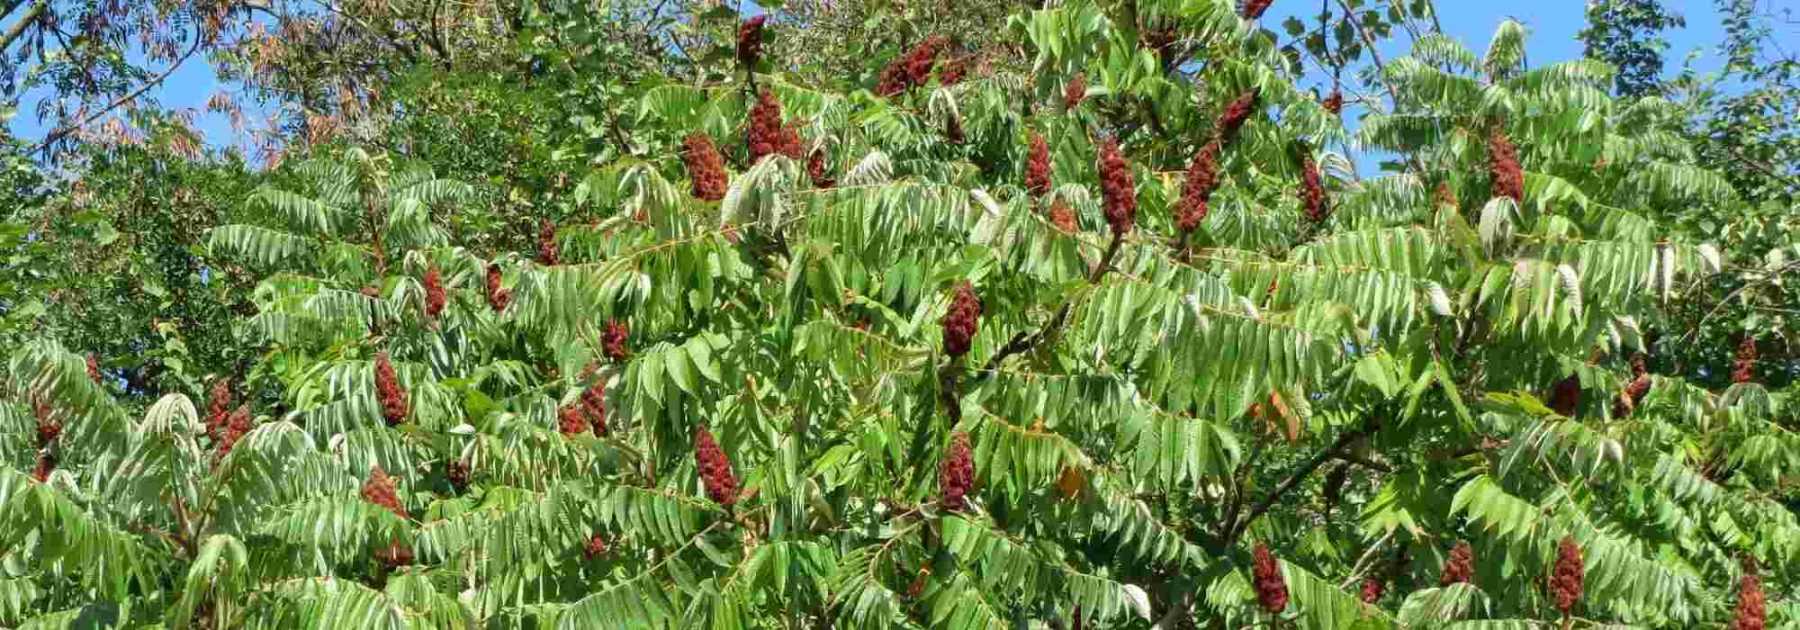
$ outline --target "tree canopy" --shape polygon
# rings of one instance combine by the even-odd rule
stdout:
[[[1267,0],[1073,0],[1045,3],[767,2],[754,15],[713,3],[369,2],[158,3],[156,11],[37,1],[20,28],[44,47],[74,14],[143,19],[122,27],[208,51],[219,72],[279,109],[260,156],[200,145],[183,116],[149,106],[87,110],[43,139],[9,144],[0,308],[0,625],[21,627],[384,628],[1759,628],[1800,623],[1799,438],[1789,331],[1794,166],[1749,165],[1792,153],[1791,125],[1767,99],[1794,99],[1791,70],[1767,69],[1740,92],[1691,74],[1661,79],[1657,2],[1591,8],[1594,58],[1528,63],[1526,26],[1506,20],[1479,49],[1444,35],[1430,1],[1339,1],[1276,23]],[[36,51],[87,99],[109,100],[76,58]],[[1734,44],[1746,60],[1763,54],[1760,17],[1743,10]]]

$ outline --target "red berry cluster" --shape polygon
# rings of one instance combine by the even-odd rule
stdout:
[[[941,35],[935,35],[925,39],[906,53],[889,64],[879,76],[876,92],[880,96],[889,97],[900,94],[911,88],[923,85],[927,82],[938,56],[949,43],[949,39]]]
[[[1647,395],[1651,388],[1653,383],[1645,365],[1645,357],[1641,352],[1631,356],[1630,363],[1634,377],[1623,389],[1614,403],[1613,412],[1614,417],[1623,417],[1631,414]]]
[[[695,131],[684,138],[682,159],[691,179],[691,192],[694,197],[706,201],[717,201],[722,199],[727,191],[728,180],[723,160],[711,138],[703,132]]]
[[[1258,110],[1260,105],[1260,88],[1253,88],[1241,94],[1228,104],[1218,117],[1215,127],[1216,139],[1225,144],[1233,142],[1244,124],[1252,114]]]
[[[1034,132],[1029,136],[1025,174],[1025,186],[1028,193],[1034,197],[1040,197],[1049,192],[1052,185],[1051,174],[1052,169],[1051,159],[1047,142],[1043,136]]]
[[[1383,595],[1385,590],[1385,583],[1381,578],[1373,576],[1365,577],[1360,592],[1360,598],[1363,603],[1373,605],[1379,601]]]
[[[394,479],[386,473],[380,466],[376,465],[372,469],[366,481],[361,490],[361,496],[367,502],[386,509],[403,519],[409,518],[407,510],[400,500]]]
[[[760,57],[763,43],[763,30],[767,15],[758,15],[748,19],[741,24],[739,29],[736,53],[738,60],[748,67],[753,67]]]
[[[629,330],[625,323],[617,319],[609,320],[605,326],[601,339],[603,353],[611,360],[615,362],[625,362],[631,354],[628,344]]]
[[[974,468],[968,434],[960,431],[953,434],[950,445],[940,465],[940,505],[947,511],[955,512],[963,510],[966,506],[966,499],[974,484]]]
[[[40,452],[32,475],[35,480],[41,483],[47,482],[48,476],[55,470],[57,463],[57,458],[52,452],[45,450]]]
[[[558,418],[559,430],[566,437],[572,437],[586,432],[588,427],[585,418],[579,405],[565,405],[559,409]]]
[[[597,557],[605,554],[608,550],[608,546],[604,538],[599,532],[595,532],[590,537],[585,545],[584,552],[584,557],[590,561]]]
[[[1567,417],[1574,417],[1579,406],[1581,395],[1581,384],[1578,374],[1572,374],[1555,384],[1546,405],[1558,414]]]
[[[232,412],[216,443],[215,461],[222,460],[231,452],[244,435],[254,428],[250,411],[247,405],[241,405]]]
[[[722,506],[729,506],[735,503],[738,497],[738,482],[733,473],[730,461],[709,430],[704,427],[696,427],[695,432],[695,453],[697,469],[709,498]]]
[[[1447,207],[1455,208],[1458,204],[1457,196],[1446,179],[1438,183],[1434,192],[1436,206]]]
[[[1115,237],[1122,237],[1131,231],[1135,220],[1137,202],[1134,179],[1130,166],[1120,153],[1116,140],[1109,138],[1102,142],[1099,148],[1098,165],[1105,217]]]
[[[1057,199],[1052,204],[1048,213],[1050,223],[1057,229],[1065,233],[1076,233],[1079,229],[1078,221],[1075,213],[1071,207],[1061,199]]]
[[[1301,170],[1301,198],[1305,214],[1309,221],[1316,223],[1324,221],[1329,212],[1328,202],[1320,171],[1308,148],[1302,146],[1299,153]]]
[[[426,316],[434,319],[440,315],[446,304],[446,294],[439,270],[433,265],[428,268],[424,278]]]
[[[580,407],[595,436],[604,438],[609,432],[607,422],[605,400],[605,394],[603,386],[596,384],[585,389],[580,397]]]
[[[782,105],[771,90],[764,88],[759,92],[756,102],[750,110],[747,131],[747,144],[750,163],[754,164],[766,156],[781,152],[786,142],[787,130],[783,125]]]
[[[1272,614],[1278,614],[1287,607],[1289,596],[1283,575],[1274,557],[1265,544],[1259,542],[1254,548],[1253,557],[1253,583],[1259,604],[1266,611]]]
[[[1557,558],[1550,581],[1550,590],[1557,609],[1568,616],[1581,598],[1583,591],[1584,567],[1581,549],[1571,536],[1565,536],[1559,544]]]
[[[390,570],[412,564],[415,556],[409,546],[395,539],[386,546],[376,551],[375,558]]]
[[[1273,2],[1273,0],[1246,0],[1242,9],[1242,16],[1248,20],[1254,20],[1260,18]]]
[[[1085,98],[1087,90],[1085,77],[1085,73],[1078,73],[1064,85],[1064,95],[1065,109],[1074,110]]]
[[[487,287],[487,298],[492,309],[496,312],[504,311],[510,302],[510,291],[502,286],[502,273],[498,264],[490,264],[487,269],[486,283]]]
[[[95,354],[90,352],[86,356],[86,370],[90,380],[96,384],[101,384],[101,375],[98,360]]]
[[[940,85],[951,86],[958,84],[966,77],[971,58],[965,54],[947,59],[938,69],[938,78]]]
[[[1452,549],[1442,569],[1440,580],[1440,587],[1458,583],[1471,583],[1474,576],[1474,559],[1472,547],[1465,541],[1459,541]]]
[[[60,421],[55,418],[54,410],[40,397],[33,397],[33,411],[37,424],[38,448],[47,449],[60,437],[63,427]]]
[[[463,459],[452,459],[446,463],[446,478],[455,490],[459,493],[466,491],[469,484],[471,471],[468,461]]]
[[[1730,630],[1764,630],[1766,623],[1766,599],[1761,583],[1757,565],[1753,558],[1746,556],[1743,561],[1743,573],[1740,579],[1738,600]]]
[[[835,184],[835,180],[829,171],[829,157],[824,147],[822,146],[810,152],[807,162],[808,177],[816,188],[825,189],[832,188]]]
[[[1343,95],[1341,91],[1334,88],[1332,92],[1327,95],[1322,102],[1322,106],[1329,112],[1334,115],[1340,115],[1344,101]]]
[[[1184,233],[1192,232],[1203,222],[1209,211],[1210,197],[1216,189],[1218,177],[1218,159],[1222,149],[1221,143],[1215,140],[1203,146],[1192,159],[1186,173],[1182,195],[1178,202],[1175,216],[1177,229]]]
[[[970,348],[973,337],[977,332],[982,311],[982,305],[980,299],[969,282],[964,281],[955,288],[949,307],[942,319],[944,350],[950,357],[960,357],[966,354]]]
[[[796,118],[783,127],[782,134],[780,138],[779,153],[793,160],[798,161],[805,158],[805,143],[800,132],[801,122]]]
[[[384,419],[389,426],[396,426],[405,422],[409,411],[408,394],[401,385],[387,353],[383,351],[377,353],[374,364],[375,376],[375,383]]]
[[[540,221],[538,245],[538,259],[541,264],[552,266],[557,265],[559,261],[559,252],[556,237],[556,225],[547,218]]]
[[[216,442],[221,439],[224,431],[228,425],[232,402],[231,381],[227,378],[221,378],[214,382],[210,395],[208,415],[206,421],[207,436]]]
[[[1491,196],[1496,197],[1507,197],[1518,203],[1523,203],[1523,174],[1516,148],[1501,128],[1497,127],[1490,132],[1488,143],[1489,166],[1491,181]]]
[[[1753,381],[1755,376],[1755,366],[1758,360],[1758,353],[1757,342],[1753,336],[1745,335],[1742,339],[1737,350],[1732,372],[1732,382],[1737,383],[1747,383]]]

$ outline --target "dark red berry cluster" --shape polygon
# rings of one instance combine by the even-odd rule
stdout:
[[[397,516],[403,519],[409,518],[407,510],[400,500],[394,479],[385,472],[380,465],[372,466],[370,473],[361,490],[361,496],[365,501],[388,510]]]
[[[1050,223],[1061,232],[1073,234],[1079,230],[1078,220],[1075,213],[1071,207],[1061,199],[1057,199],[1051,205],[1048,215]]]
[[[1643,353],[1637,353],[1631,357],[1630,362],[1634,376],[1621,391],[1614,403],[1613,410],[1613,417],[1624,417],[1629,415],[1640,405],[1651,389],[1653,382],[1645,366],[1645,359]]]
[[[490,264],[487,269],[486,281],[488,301],[492,309],[496,312],[504,311],[510,302],[510,291],[502,286],[502,273],[498,264]]]
[[[1571,374],[1554,385],[1547,405],[1558,414],[1567,417],[1574,417],[1579,407],[1581,395],[1581,383],[1578,374]]]
[[[1272,4],[1274,0],[1245,0],[1242,10],[1242,16],[1248,20],[1254,20],[1260,18],[1264,13]]]
[[[1215,140],[1203,146],[1192,159],[1186,173],[1182,195],[1178,201],[1175,217],[1177,229],[1183,233],[1191,232],[1199,227],[1209,212],[1210,197],[1216,189],[1218,178],[1218,161],[1222,148],[1221,143]]]
[[[374,365],[375,384],[384,419],[389,426],[396,426],[405,422],[409,411],[409,399],[408,394],[398,380],[397,375],[387,353],[383,351],[376,354]]]
[[[747,67],[753,67],[760,57],[763,43],[763,30],[767,15],[757,15],[743,22],[739,27],[736,53],[738,60]]]
[[[1097,163],[1103,200],[1104,215],[1115,237],[1122,237],[1130,232],[1135,222],[1137,203],[1134,176],[1129,165],[1119,150],[1116,140],[1109,138],[1101,142]]]
[[[222,377],[215,382],[211,390],[208,403],[208,415],[205,423],[208,437],[215,442],[221,440],[224,431],[228,424],[233,400],[230,379]]]
[[[440,315],[446,304],[446,292],[437,266],[433,265],[428,268],[423,281],[425,292],[425,311],[428,318],[435,318]]]
[[[469,485],[471,469],[467,460],[461,458],[449,460],[446,465],[446,479],[458,493],[465,492]]]
[[[788,131],[783,124],[782,104],[771,90],[764,88],[758,93],[756,102],[750,110],[747,131],[747,144],[750,163],[754,164],[766,156],[781,153],[786,144]]]
[[[247,405],[241,405],[232,412],[216,443],[215,461],[223,460],[231,452],[242,437],[254,428],[251,413]]]
[[[1066,110],[1072,110],[1079,106],[1085,99],[1087,93],[1085,73],[1078,73],[1064,85],[1064,101]]]
[[[598,532],[594,532],[585,544],[584,553],[584,557],[590,561],[597,557],[605,554],[608,550],[608,546],[603,536]]]
[[[1301,197],[1303,209],[1308,220],[1318,224],[1328,217],[1329,209],[1326,191],[1322,182],[1322,176],[1309,148],[1301,145],[1299,153],[1301,172]]]
[[[548,219],[542,219],[540,223],[538,239],[538,259],[541,264],[552,266],[557,265],[559,261],[559,251],[556,239],[556,225]]]
[[[1241,94],[1229,103],[1219,116],[1215,125],[1215,138],[1223,144],[1229,144],[1235,140],[1237,135],[1245,123],[1260,107],[1260,88],[1253,88]]]
[[[1266,545],[1258,542],[1253,551],[1253,584],[1259,604],[1264,610],[1272,614],[1278,614],[1287,608],[1289,596],[1287,586],[1278,563]]]
[[[1451,550],[1442,570],[1440,577],[1440,587],[1458,583],[1471,583],[1474,577],[1474,559],[1472,547],[1465,541],[1459,541]]]
[[[1518,203],[1523,203],[1524,185],[1523,174],[1516,148],[1500,127],[1496,126],[1490,133],[1488,141],[1488,154],[1492,197],[1507,197]]]
[[[630,356],[631,352],[628,345],[629,329],[625,323],[616,319],[607,321],[601,337],[602,351],[613,362],[625,362]]]
[[[696,467],[709,498],[722,506],[729,506],[735,503],[738,497],[738,482],[733,473],[730,461],[709,430],[704,427],[696,427],[695,432],[695,447]]]
[[[41,483],[47,482],[48,477],[55,469],[58,461],[54,453],[48,450],[44,450],[39,453],[33,473],[33,479]]]
[[[723,160],[711,138],[703,132],[695,131],[684,138],[682,159],[691,179],[691,192],[694,197],[706,201],[717,201],[723,199],[727,191],[728,179]]]
[[[1568,616],[1583,595],[1584,566],[1581,548],[1571,536],[1565,536],[1559,543],[1558,554],[1550,581],[1550,590],[1557,609]]]
[[[33,412],[37,423],[36,430],[39,449],[47,449],[58,439],[63,431],[63,425],[56,417],[54,409],[40,397],[33,397]]]
[[[1731,375],[1733,383],[1747,383],[1753,381],[1755,377],[1755,367],[1758,360],[1758,353],[1757,342],[1753,336],[1746,335],[1742,338],[1736,353]]]
[[[1764,630],[1766,625],[1766,598],[1761,583],[1757,564],[1753,558],[1746,556],[1743,560],[1743,573],[1740,579],[1738,600],[1730,630]]]
[[[886,97],[897,95],[911,88],[924,85],[928,80],[940,54],[950,43],[948,38],[941,35],[934,35],[927,38],[906,53],[889,64],[878,77],[877,94]]]
[[[566,437],[572,437],[586,432],[588,427],[583,413],[579,405],[565,405],[560,408],[558,414],[558,423],[559,431]]]
[[[808,177],[816,188],[825,189],[832,188],[835,184],[835,179],[830,173],[829,155],[824,147],[820,146],[812,151],[808,157],[807,162]]]
[[[1363,603],[1372,605],[1378,603],[1385,591],[1385,583],[1381,578],[1373,576],[1367,576],[1363,581],[1360,591],[1360,598]]]
[[[940,464],[940,505],[945,511],[955,512],[963,510],[966,506],[966,499],[974,485],[974,468],[968,434],[960,431],[953,434],[948,448]]]
[[[1025,173],[1025,186],[1028,193],[1034,197],[1040,197],[1049,192],[1052,185],[1052,169],[1050,153],[1047,142],[1043,136],[1034,132],[1029,136]]]
[[[1344,101],[1343,93],[1339,90],[1334,88],[1322,101],[1323,108],[1334,115],[1340,115]]]
[[[958,84],[966,77],[971,60],[969,55],[957,55],[943,62],[938,69],[938,79],[940,84],[946,86],[953,86]]]
[[[86,370],[90,380],[96,384],[101,384],[101,375],[97,355],[90,352],[85,356]]]
[[[973,337],[977,332],[982,311],[982,303],[969,282],[964,281],[955,288],[950,305],[942,319],[944,352],[951,357],[960,357],[967,353],[970,348]]]
[[[580,407],[595,436],[604,438],[609,432],[607,421],[607,412],[605,404],[605,394],[604,387],[598,383],[585,389],[580,397]]]

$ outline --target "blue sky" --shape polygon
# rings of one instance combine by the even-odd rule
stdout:
[[[1529,59],[1534,65],[1579,57],[1583,48],[1575,36],[1584,25],[1585,0],[1436,0],[1445,31],[1479,53],[1484,50],[1495,27],[1506,18],[1518,19],[1530,28]],[[1699,54],[1694,66],[1704,71],[1718,68],[1721,64],[1715,47],[1723,35],[1712,0],[1671,0],[1665,3],[1676,8],[1687,17],[1688,27],[1670,34],[1671,44],[1669,73],[1679,70],[1682,58],[1691,52]],[[235,92],[235,86],[222,85],[209,66],[197,59],[171,77],[163,87],[148,93],[165,107],[203,109],[208,98],[222,87]],[[41,94],[28,94],[17,116],[8,125],[18,137],[35,140],[44,136],[45,127],[32,110]],[[1298,13],[1303,21],[1315,16],[1319,5],[1311,0],[1277,0],[1263,21],[1277,30],[1283,18]],[[221,146],[240,142],[223,116],[202,114],[196,116],[196,123],[210,145]],[[1396,40],[1383,49],[1384,59],[1403,54],[1408,43]],[[1800,0],[1762,0],[1765,6],[1800,10]],[[252,103],[244,102],[247,115],[256,115]]]

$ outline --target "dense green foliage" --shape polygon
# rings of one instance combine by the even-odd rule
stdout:
[[[63,180],[18,157],[3,192],[15,206],[2,230],[0,416],[0,625],[27,627],[829,627],[1740,628],[1761,604],[1774,628],[1799,623],[1798,414],[1780,361],[1762,361],[1739,327],[1681,336],[1718,287],[1764,282],[1742,257],[1792,246],[1783,231],[1715,246],[1699,220],[1788,204],[1707,154],[1689,102],[1614,93],[1615,68],[1594,59],[1527,66],[1525,27],[1505,21],[1480,53],[1434,31],[1429,2],[1398,2],[1275,31],[1226,0],[1071,1],[1033,9],[987,4],[953,18],[933,5],[814,4],[774,10],[758,60],[742,59],[738,16],[718,7],[674,13],[629,2],[598,16],[556,2],[487,26],[510,37],[488,41],[475,18],[368,48],[356,109],[304,90],[342,68],[291,63],[255,82],[309,109],[266,171],[230,158],[184,159],[164,136],[77,148]],[[1296,78],[1307,54],[1375,92],[1354,129]],[[1367,41],[1414,32],[1408,55],[1379,59]],[[359,18],[405,22],[423,5],[399,1]],[[1395,155],[1389,172],[1358,173],[1358,151]]]

